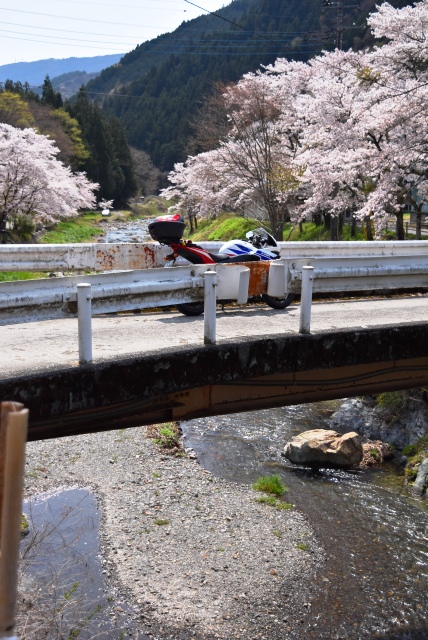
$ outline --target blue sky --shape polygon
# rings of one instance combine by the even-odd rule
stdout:
[[[183,22],[208,13],[202,9],[214,11],[230,3],[230,0],[197,0],[192,4],[183,0],[107,0],[37,0],[13,0],[0,0],[0,65],[18,62],[27,62],[50,58],[85,57],[129,52],[137,45],[176,28]]]

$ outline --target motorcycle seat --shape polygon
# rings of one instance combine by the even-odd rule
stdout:
[[[218,254],[210,253],[211,256],[216,263],[221,263],[225,262],[230,263],[237,263],[255,261],[260,261],[260,257],[254,254],[246,254],[233,256],[229,256],[225,254]]]

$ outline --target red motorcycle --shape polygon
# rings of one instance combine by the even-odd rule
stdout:
[[[263,260],[274,260],[279,258],[279,250],[273,237],[263,229],[259,229],[246,233],[250,242],[238,240],[227,242],[221,248],[219,253],[210,252],[191,241],[182,240],[185,224],[180,214],[157,217],[148,227],[152,239],[170,247],[174,252],[166,256],[167,266],[173,266],[179,257],[183,258],[193,264],[235,263],[252,262]],[[282,298],[277,298],[264,294],[252,300],[262,299],[269,306],[276,309],[284,309],[294,300],[294,293]],[[204,306],[202,302],[184,303],[177,305],[177,309],[184,314],[190,316],[197,316],[203,313]]]

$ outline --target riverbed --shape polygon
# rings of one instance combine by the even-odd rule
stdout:
[[[146,437],[144,428],[28,444],[26,493],[29,497],[60,487],[55,499],[70,498],[69,492],[84,488],[93,512],[76,519],[81,524],[89,521],[95,546],[86,558],[82,544],[65,558],[83,557],[90,586],[80,577],[76,593],[81,599],[82,588],[93,608],[98,608],[91,623],[79,637],[124,638],[145,638],[151,635],[159,640],[234,638],[353,640],[379,638],[417,640],[428,637],[425,600],[428,584],[428,516],[423,502],[408,497],[397,469],[391,465],[380,470],[315,472],[290,465],[281,455],[284,444],[293,435],[308,428],[327,427],[336,403],[320,403],[189,421],[182,425],[188,457],[175,459],[164,455]],[[251,485],[260,475],[279,473],[288,489],[284,499],[296,506],[290,511],[279,511],[257,503]],[[45,513],[50,513],[45,492]]]

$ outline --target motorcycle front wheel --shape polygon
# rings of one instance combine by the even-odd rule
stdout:
[[[282,310],[289,306],[294,299],[295,294],[290,294],[283,298],[278,298],[270,296],[266,294],[262,294],[262,299],[267,305],[274,309]]]
[[[183,303],[176,306],[177,310],[187,316],[198,316],[203,314],[204,310],[204,302],[194,302],[192,303]]]

